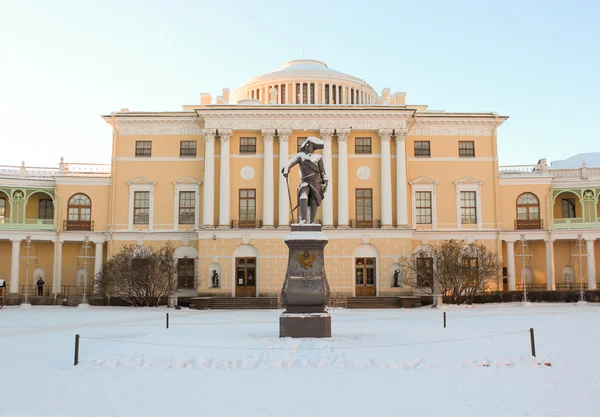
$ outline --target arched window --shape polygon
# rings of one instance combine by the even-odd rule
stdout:
[[[91,230],[91,200],[86,194],[75,194],[68,200],[68,211],[67,230]]]
[[[541,228],[539,199],[532,193],[522,193],[517,200],[517,229],[537,229]]]

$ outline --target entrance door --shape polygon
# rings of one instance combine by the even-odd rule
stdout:
[[[256,297],[256,258],[236,258],[236,289],[235,293],[236,297]]]
[[[376,296],[376,258],[357,258],[355,262],[355,280],[356,296]]]

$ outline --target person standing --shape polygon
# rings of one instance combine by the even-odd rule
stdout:
[[[41,276],[37,281],[38,296],[42,296],[43,294],[43,288],[45,283]]]

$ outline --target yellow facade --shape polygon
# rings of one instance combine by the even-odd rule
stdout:
[[[290,203],[281,168],[297,151],[298,143],[310,135],[322,138],[327,146],[322,152],[331,186],[316,216],[329,240],[325,251],[328,280],[334,292],[357,296],[356,271],[358,259],[372,259],[376,270],[371,296],[404,294],[406,288],[392,287],[394,270],[421,245],[451,239],[483,242],[493,251],[499,253],[506,271],[504,281],[497,284],[498,290],[520,290],[524,267],[532,271],[531,289],[560,289],[575,285],[582,279],[588,289],[596,288],[598,260],[600,168],[588,167],[553,170],[543,161],[528,167],[498,167],[497,146],[506,117],[491,113],[459,113],[428,111],[426,106],[407,105],[405,93],[376,92],[362,80],[327,68],[323,63],[308,60],[287,62],[282,70],[256,77],[231,94],[226,88],[215,100],[204,93],[199,105],[185,105],[181,112],[135,112],[125,109],[102,117],[112,129],[113,152],[108,166],[60,163],[58,168],[0,167],[0,279],[7,280],[7,293],[21,293],[27,270],[31,281],[35,267],[43,269],[49,292],[78,294],[84,284],[91,286],[103,262],[123,246],[131,244],[158,247],[170,241],[177,249],[177,256],[196,258],[195,288],[179,288],[177,295],[238,296],[236,264],[241,259],[256,259],[256,287],[251,296],[274,296],[280,291],[287,263],[287,247],[282,243],[291,222]],[[288,178],[293,206],[300,178],[295,168]],[[585,255],[582,272],[573,257],[578,240]],[[76,275],[81,268],[89,270],[87,283],[77,282]],[[40,214],[48,199],[53,207],[52,218]],[[211,271],[217,270],[221,278],[218,288],[212,288]],[[572,264],[576,277],[565,280],[564,266]],[[520,204],[531,193],[528,205]],[[31,245],[26,257],[27,236]]]

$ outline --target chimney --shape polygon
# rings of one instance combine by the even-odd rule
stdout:
[[[395,94],[390,94],[392,95],[389,95],[388,101],[390,105],[395,105],[396,103],[396,98]]]
[[[229,104],[230,98],[230,90],[227,88],[223,88],[222,91],[222,96],[224,100],[224,103],[222,104]]]
[[[226,104],[224,100],[223,96],[217,96],[216,99],[216,103],[217,105],[221,105]]]
[[[406,105],[406,93],[404,92],[398,92],[395,94],[396,100],[396,105]]]
[[[212,101],[212,95],[209,93],[201,93],[200,98],[200,104],[203,105],[210,105]]]

